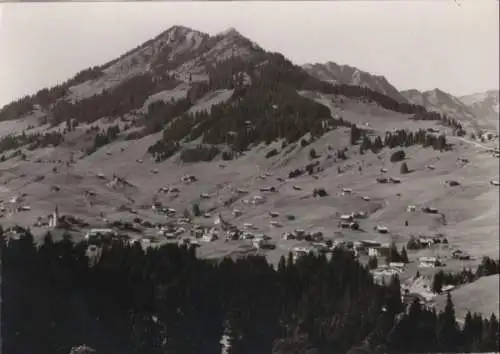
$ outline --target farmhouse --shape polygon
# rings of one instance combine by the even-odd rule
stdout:
[[[415,212],[416,210],[416,206],[412,205],[409,205],[407,208],[407,212]]]
[[[401,181],[399,178],[394,177],[390,177],[389,180],[390,182],[394,184],[398,184],[402,182]]]
[[[197,178],[193,175],[186,175],[181,178],[181,182],[188,184],[194,182],[198,181],[197,180]]]
[[[388,228],[384,226],[377,225],[376,227],[376,231],[380,232],[378,233],[387,234],[389,232]]]
[[[384,177],[377,177],[376,179],[377,183],[384,184],[388,183],[388,178]]]
[[[104,239],[112,238],[117,236],[117,232],[115,230],[107,228],[104,228],[100,229],[92,229],[84,235],[85,240],[90,241],[100,241]]]
[[[441,265],[440,261],[435,257],[420,257],[419,260],[419,267],[424,268],[432,268],[437,267]]]
[[[422,210],[425,213],[432,214],[436,214],[438,213],[438,209],[433,207],[423,207]]]
[[[271,220],[270,223],[271,226],[276,227],[283,227],[283,224],[277,221],[273,220]]]
[[[351,188],[343,188],[342,191],[342,195],[346,196],[351,195],[352,195],[353,191]]]

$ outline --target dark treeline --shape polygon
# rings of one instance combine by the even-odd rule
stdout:
[[[451,298],[445,311],[440,314],[413,305],[408,314],[404,314],[398,277],[394,277],[388,285],[376,285],[368,271],[355,260],[350,252],[336,249],[329,260],[324,256],[308,256],[295,261],[282,257],[276,270],[262,257],[255,256],[237,260],[225,259],[217,262],[197,259],[194,248],[167,245],[144,252],[139,243],[129,245],[115,240],[104,248],[99,258],[90,263],[85,254],[87,247],[85,243],[74,244],[66,235],[60,242],[53,242],[49,234],[38,248],[29,232],[23,231],[18,239],[0,239],[2,248],[2,323],[3,352],[7,354],[24,353],[67,354],[72,346],[84,343],[104,354],[148,353],[221,353],[221,335],[226,334],[231,347],[228,353],[303,353],[314,347],[317,353],[344,353],[363,346],[369,353],[454,352],[457,347],[462,350],[490,351],[497,350],[498,321],[493,317],[488,320],[472,315],[462,331],[456,324]]]
[[[356,144],[361,140],[359,144],[360,148],[360,154],[370,150],[374,153],[378,153],[385,147],[392,149],[396,147],[407,147],[418,144],[425,148],[430,147],[436,150],[444,151],[450,149],[450,146],[447,142],[446,137],[443,133],[438,136],[434,134],[428,133],[425,130],[421,129],[415,132],[404,130],[399,130],[392,132],[386,132],[385,136],[382,140],[382,137],[378,136],[371,138],[364,131],[355,126],[351,128],[351,144]]]
[[[68,92],[68,88],[74,85],[90,80],[95,79],[103,75],[101,69],[97,67],[92,67],[81,71],[72,78],[68,80],[64,83],[50,88],[45,88],[39,91],[35,94],[31,96],[25,96],[6,105],[0,109],[0,121],[16,119],[33,111],[35,105],[39,105],[41,108],[47,109],[58,100],[64,97]]]
[[[111,125],[106,129],[102,132],[98,130],[97,134],[94,137],[94,141],[92,147],[91,147],[87,150],[87,154],[91,154],[99,149],[99,148],[108,144],[116,139],[120,133],[120,129],[118,125]]]
[[[27,145],[28,150],[33,150],[38,148],[42,148],[50,146],[58,146],[64,141],[64,137],[61,133],[57,132],[50,132],[40,133],[26,134],[24,131],[22,134],[16,135],[8,135],[0,139],[0,154],[9,150],[14,150],[26,145]]]
[[[488,257],[484,257],[475,272],[470,269],[464,269],[458,273],[446,272],[442,270],[439,271],[433,276],[432,289],[435,293],[441,293],[444,285],[452,285],[456,286],[470,283],[484,276],[496,275],[500,274],[500,261],[492,259]]]
[[[149,73],[134,76],[115,87],[109,90],[105,90],[100,93],[73,103],[63,100],[58,101],[52,109],[52,124],[57,124],[65,121],[69,116],[79,122],[92,122],[103,117],[115,117],[123,115],[141,107],[149,96],[159,91],[175,88],[179,82],[173,76],[166,74],[159,76],[154,76]]]

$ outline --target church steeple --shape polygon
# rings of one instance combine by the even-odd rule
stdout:
[[[57,204],[54,210],[54,211],[49,219],[49,227],[55,228],[58,226],[59,214],[58,206]]]

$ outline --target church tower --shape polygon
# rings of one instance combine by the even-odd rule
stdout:
[[[55,228],[58,226],[59,214],[58,207],[56,204],[56,206],[53,213],[52,214],[49,218],[49,227]]]

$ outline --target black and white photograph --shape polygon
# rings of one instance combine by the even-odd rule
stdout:
[[[349,0],[341,1],[176,1],[0,2],[0,262],[1,354],[340,354],[499,353],[499,184],[499,2],[495,0]]]

